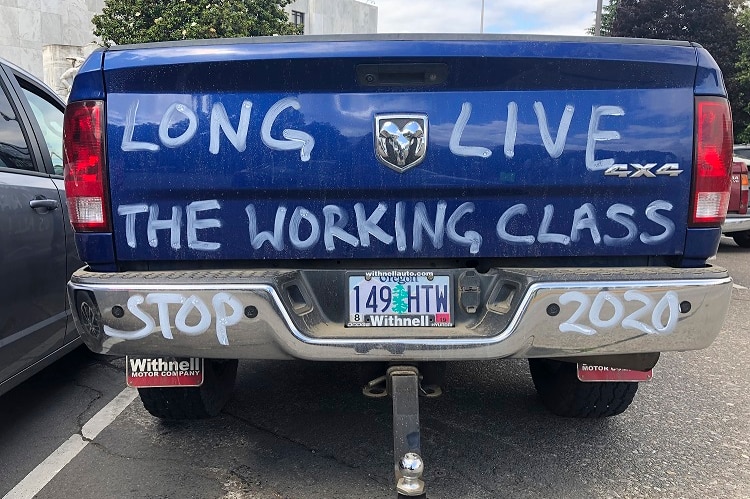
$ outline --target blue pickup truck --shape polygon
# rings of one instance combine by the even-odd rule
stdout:
[[[364,37],[282,37],[119,46],[97,51],[80,67],[65,116],[65,181],[78,250],[88,266],[73,274],[68,290],[83,341],[95,352],[129,355],[128,375],[149,412],[163,418],[205,417],[218,413],[231,392],[239,359],[298,359],[389,364],[364,390],[371,395],[389,393],[405,412],[415,393],[434,394],[433,363],[504,358],[527,358],[542,402],[556,414],[572,417],[605,417],[623,412],[661,353],[708,347],[721,329],[732,287],[727,271],[707,263],[717,250],[729,198],[732,151],[731,116],[719,67],[701,46],[687,42],[586,38],[384,35]],[[415,458],[399,464],[414,468]]]

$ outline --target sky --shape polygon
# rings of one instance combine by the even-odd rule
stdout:
[[[484,33],[517,33],[586,36],[586,29],[594,23],[597,0],[484,0]],[[482,0],[368,0],[378,6],[378,33],[479,33]]]

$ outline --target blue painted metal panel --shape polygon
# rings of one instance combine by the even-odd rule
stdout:
[[[262,141],[262,123],[271,108],[288,94],[179,95],[111,94],[108,99],[110,181],[118,257],[122,259],[285,258],[309,257],[326,258],[406,256],[471,256],[469,249],[450,245],[414,250],[412,214],[405,219],[407,250],[399,251],[395,240],[386,245],[375,242],[370,246],[343,244],[328,252],[324,247],[324,236],[306,251],[295,250],[290,241],[288,225],[293,211],[299,206],[313,213],[324,232],[323,205],[338,206],[348,214],[347,233],[359,235],[354,207],[362,201],[368,217],[379,200],[387,207],[380,225],[395,238],[394,219],[397,201],[403,200],[409,213],[422,201],[433,220],[440,199],[448,203],[445,221],[462,202],[474,202],[474,212],[461,218],[460,230],[480,233],[484,242],[476,256],[581,255],[621,254],[621,245],[607,245],[603,236],[622,237],[632,231],[637,236],[627,250],[630,255],[680,254],[683,246],[690,177],[692,122],[692,88],[678,89],[535,92],[423,92],[376,94],[302,94],[294,96],[300,109],[286,108],[275,121],[270,136],[282,140],[284,128],[307,132],[315,141],[308,161],[302,161],[300,150],[273,150]],[[379,112],[424,113],[430,117],[426,159],[416,167],[400,174],[379,163],[374,154],[374,116]],[[512,217],[513,234],[538,234],[547,204],[557,212],[552,229],[571,236],[574,213],[586,203],[594,204],[600,239],[586,235],[568,245],[553,244],[507,245],[497,234],[498,219],[513,205],[526,205],[529,215]],[[244,101],[252,104],[245,151],[238,151],[221,132],[217,154],[211,152],[211,109],[219,101],[236,127]],[[218,251],[191,250],[187,242],[187,203],[216,200],[222,208],[198,216],[221,219],[222,229],[203,229],[206,239],[221,244]],[[255,250],[250,245],[246,206],[253,203],[260,231],[271,227],[279,205],[288,209],[284,228],[286,243],[282,252],[267,244]],[[564,151],[553,159],[544,144],[535,105],[538,101],[544,107],[554,138],[566,105],[574,109]],[[587,146],[597,159],[611,158],[617,163],[651,165],[652,176],[624,178],[586,169]],[[173,206],[179,207],[181,222],[179,252],[171,248],[169,230],[155,229],[155,242],[148,243],[148,216],[144,205],[158,205],[158,219],[171,218]],[[158,133],[163,115],[175,102],[196,115],[195,133],[188,131],[189,121],[180,113],[168,129],[170,139],[193,135],[185,145],[166,147]],[[621,106],[625,116],[603,116],[595,128],[618,131],[620,139],[589,144],[592,108],[601,105]],[[471,103],[471,114],[459,142],[460,146],[486,148],[490,157],[463,156],[451,151],[450,140],[465,103]],[[665,230],[645,217],[651,203],[671,206],[664,214],[674,227],[669,236],[651,245],[640,242],[641,232],[658,235]],[[517,104],[518,128],[511,159],[505,150],[508,104]],[[608,210],[629,212],[632,207],[633,231],[607,217]],[[684,171],[677,176],[652,175],[665,164],[676,164]],[[135,239],[123,238],[130,213]],[[158,147],[159,151],[123,151],[123,147]],[[128,113],[135,117],[132,130],[125,130]],[[635,174],[635,167],[627,167],[627,175]]]
[[[103,100],[105,96],[104,82],[102,68],[104,57],[104,50],[97,50],[92,53],[80,67],[75,79],[74,84],[67,102],[72,102],[84,100]]]
[[[117,258],[130,260],[537,256],[678,255],[684,252],[691,177],[694,91],[709,88],[696,79],[696,60],[704,71],[712,72],[711,62],[690,45],[624,44],[521,40],[375,40],[364,42],[226,43],[201,46],[138,47],[107,52],[103,63],[107,94],[109,177]],[[421,164],[401,174],[386,167],[375,156],[374,118],[382,113],[419,113],[429,116],[427,155]],[[447,81],[429,90],[418,85],[366,87],[355,77],[357,64],[432,62],[449,67]],[[246,138],[237,140],[239,151],[228,138],[239,125],[244,106],[249,115]],[[280,240],[260,242],[256,233],[273,230],[278,217]],[[230,126],[222,128],[214,115],[212,148],[212,109],[221,104]],[[606,159],[624,166],[610,175],[592,161]],[[277,140],[300,145],[309,136],[306,152],[267,144]],[[561,122],[565,108],[573,109],[567,135]],[[97,92],[93,85],[75,94],[82,99]],[[515,120],[508,114],[517,108],[517,135],[508,132]],[[262,139],[264,119],[272,139]],[[295,106],[272,111],[281,102]],[[445,217],[435,215],[444,203]],[[384,213],[373,215],[380,202]]]
[[[86,233],[76,232],[75,239],[76,246],[80,255],[86,255],[81,259],[90,264],[113,264],[115,261],[113,237],[112,233]]]
[[[704,262],[707,257],[716,254],[720,243],[722,233],[720,227],[710,228],[688,228],[686,232],[686,242],[683,255],[685,260],[691,259]]]
[[[272,38],[266,38],[264,43],[225,43],[217,44],[150,46],[134,46],[123,51],[115,50],[107,53],[105,68],[107,72],[137,67],[191,64],[220,61],[259,60],[281,59],[286,60],[301,60],[320,57],[346,59],[374,57],[382,60],[387,58],[412,59],[427,57],[495,57],[512,58],[613,60],[695,66],[695,48],[689,45],[666,45],[650,43],[646,40],[633,40],[629,43],[596,42],[593,38],[573,38],[569,41],[474,39],[421,40],[409,38],[402,40],[392,40],[375,38],[365,41],[308,41],[310,36],[296,41],[278,43]]]
[[[697,69],[695,87],[695,95],[706,95],[727,96],[722,73],[718,65],[711,55],[702,47],[698,47],[696,51],[697,59]]]

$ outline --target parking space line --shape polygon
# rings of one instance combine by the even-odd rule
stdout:
[[[128,387],[121,392],[86,423],[82,427],[81,434],[74,434],[65,442],[61,445],[11,490],[2,499],[31,499],[38,493],[76,456],[87,446],[89,441],[95,438],[105,428],[114,421],[119,414],[137,397],[137,389]]]
[[[737,284],[733,284],[733,286],[735,289],[742,290],[747,290],[748,288],[744,286]]]

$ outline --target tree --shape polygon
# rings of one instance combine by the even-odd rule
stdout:
[[[402,314],[408,311],[408,293],[402,284],[397,284],[393,290],[392,311],[398,314]]]
[[[738,28],[730,0],[619,0],[617,6],[611,34],[615,36],[677,40],[685,40],[697,42],[704,46],[718,62],[725,74],[733,74],[733,69],[736,62],[736,47]]]
[[[282,34],[301,34],[301,28],[292,24],[283,10],[292,0],[105,0],[105,6],[100,14],[94,16],[91,22],[95,25],[94,34],[100,37],[105,45],[190,39],[225,38]]]
[[[744,111],[747,106],[737,81],[737,66],[738,58],[737,43],[740,32],[737,13],[742,11],[742,2],[737,0],[617,0],[610,36],[696,41],[707,49],[717,62],[722,71],[732,108],[736,110],[734,116],[735,130],[744,129],[750,123],[748,114]]]
[[[738,59],[736,67],[735,84],[735,90],[737,94],[737,98],[733,100],[733,112],[735,140],[738,143],[750,143],[750,9],[744,8],[739,10],[737,17],[739,33],[737,48]]]
[[[618,0],[610,0],[608,4],[603,6],[602,11],[600,32],[600,36],[611,36],[611,30],[615,15]],[[591,35],[596,35],[595,30],[595,25],[593,25],[586,31]]]

